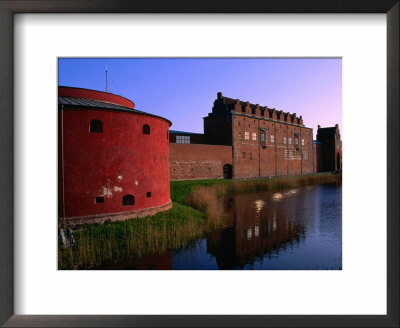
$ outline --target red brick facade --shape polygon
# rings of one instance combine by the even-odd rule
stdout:
[[[208,178],[216,179],[224,177],[224,164],[232,165],[232,146],[215,145],[193,144],[182,144],[170,143],[170,157],[169,161],[170,165],[170,177],[174,180],[209,179]]]
[[[90,90],[59,87],[59,218],[66,222],[80,223],[85,222],[101,222],[107,219],[114,220],[122,220],[134,217],[151,215],[171,207],[169,172],[169,128],[171,124],[167,119],[134,110],[134,103],[118,96]]]
[[[316,145],[313,141],[313,129],[304,126],[303,117],[262,106],[225,97],[219,92],[211,112],[204,119],[204,135],[193,135],[187,132],[171,132],[170,145],[170,180],[214,178],[219,175],[208,167],[199,165],[194,169],[196,163],[207,162],[207,156],[211,156],[216,161],[215,155],[207,155],[209,150],[198,154],[195,150],[188,147],[185,153],[187,163],[191,161],[191,174],[181,174],[190,168],[186,163],[180,170],[175,158],[180,156],[181,148],[177,148],[174,142],[189,141],[182,136],[190,137],[190,143],[208,143],[202,147],[203,151],[212,145],[218,145],[231,146],[232,178],[259,178],[273,176],[304,174],[342,169],[335,162],[339,163],[335,154],[340,152],[340,164],[341,162],[341,149],[340,134],[336,126],[337,133],[332,136],[328,133],[321,133],[321,139]],[[223,161],[227,162],[228,155],[225,151]],[[332,143],[337,152],[330,151]],[[327,131],[334,128],[323,128]],[[323,140],[322,135],[327,137]]]

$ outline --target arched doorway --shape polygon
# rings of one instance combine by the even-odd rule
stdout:
[[[224,179],[232,179],[232,165],[230,164],[225,164],[223,167],[223,175]]]
[[[337,156],[337,170],[341,170],[341,161],[340,154],[338,151]]]

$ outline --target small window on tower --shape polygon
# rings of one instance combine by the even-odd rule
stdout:
[[[242,158],[246,158],[246,153],[244,152],[242,152]]]
[[[249,140],[249,132],[245,132],[245,140]]]
[[[103,131],[103,126],[102,121],[95,119],[90,122],[90,132],[93,133],[102,133]]]
[[[96,196],[95,201],[96,204],[103,203],[104,203],[104,197],[97,197]]]
[[[143,125],[143,134],[147,134],[150,135],[150,126],[148,124],[144,124],[146,125]]]
[[[302,139],[301,144],[302,142],[302,146],[304,146],[304,139]]]
[[[147,198],[151,198],[151,192],[147,192],[146,195]]]
[[[274,135],[271,135],[271,143],[274,143]]]
[[[256,133],[252,133],[252,140],[257,140]]]
[[[135,201],[134,197],[135,196],[127,194],[129,195],[127,195],[123,196],[123,204],[124,206],[129,205],[134,205]]]

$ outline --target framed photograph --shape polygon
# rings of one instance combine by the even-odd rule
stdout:
[[[345,4],[335,1],[301,2],[295,0],[279,2],[186,3],[182,2],[95,1],[81,4],[68,1],[0,1],[1,89],[1,225],[0,323],[5,326],[267,326],[399,326],[398,264],[399,124],[398,81],[399,1],[352,1]],[[343,171],[343,199],[340,186],[340,225],[313,220],[311,213],[329,213],[330,204],[319,191],[304,188],[304,193],[318,194],[319,205],[310,204],[300,190],[293,189],[251,199],[230,199],[243,224],[223,233],[212,234],[184,251],[132,263],[117,261],[110,266],[90,260],[89,250],[71,253],[71,231],[82,242],[87,231],[74,224],[87,219],[106,228],[110,221],[124,220],[124,214],[142,216],[170,209],[171,203],[165,192],[170,180],[252,178],[334,171]],[[147,147],[144,161],[156,164],[143,166],[141,174],[150,171],[158,184],[148,185],[139,178],[129,181],[141,165],[123,166],[112,139],[129,154],[130,144],[122,147],[123,139],[108,135],[120,131],[136,139],[135,125],[139,124],[141,143],[134,147]],[[111,145],[112,168],[91,166],[98,141]],[[290,221],[290,212],[301,210],[295,201],[299,197],[307,212],[302,224]],[[105,66],[105,79],[91,80],[88,73],[95,62]],[[328,121],[336,101],[343,110],[343,122]],[[253,247],[260,238],[272,248],[261,257]],[[70,189],[70,182],[84,179],[94,190]],[[215,125],[230,126],[231,139],[213,133]],[[305,110],[308,98],[321,105],[321,115]],[[324,148],[329,142],[334,139],[335,156],[325,161]],[[119,77],[136,92],[129,94],[111,74],[120,69]],[[330,243],[318,244],[311,231],[316,227]],[[274,166],[263,167],[261,158],[275,154]],[[174,114],[166,109],[185,102],[188,108]],[[298,104],[279,105],[279,97],[298,99]],[[236,256],[229,245],[233,243],[244,250],[245,257]],[[254,92],[260,84],[268,98],[259,100]],[[110,182],[99,189],[96,180],[99,173]],[[213,90],[204,113],[195,106],[206,107],[202,97]],[[291,206],[285,213],[277,213],[277,203]],[[237,209],[239,203],[252,203],[251,211]],[[337,98],[335,88],[328,82],[337,79],[341,95]],[[197,131],[195,123],[204,117],[204,131]],[[338,69],[329,70],[320,63],[338,63]],[[163,141],[156,146],[147,144],[150,136]],[[116,209],[110,217],[102,215],[104,208]],[[171,200],[176,203],[175,182],[171,186]],[[146,244],[153,238],[148,230],[142,242]],[[277,244],[275,231],[286,231]],[[329,127],[313,126],[325,118]],[[92,254],[101,254],[101,245],[94,246]],[[320,266],[307,261],[308,257],[319,260]],[[301,252],[289,245],[301,243]],[[77,119],[77,112],[90,116]],[[163,153],[169,147],[169,160]],[[124,245],[128,254],[134,248]],[[196,155],[197,162],[186,160]],[[213,162],[215,156],[224,160]],[[225,211],[230,203],[225,199]]]

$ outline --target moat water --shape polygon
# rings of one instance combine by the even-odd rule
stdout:
[[[311,270],[324,269],[342,270],[342,189],[341,185],[321,184],[298,188],[247,194],[240,194],[231,196],[224,199],[227,218],[226,229],[210,234],[205,238],[197,241],[189,248],[169,251],[165,256],[148,257],[127,261],[108,267],[108,269],[136,269],[143,270],[150,269],[169,270],[230,270],[234,269],[257,270]]]

